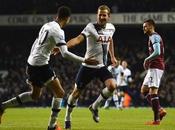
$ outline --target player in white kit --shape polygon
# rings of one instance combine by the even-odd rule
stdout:
[[[65,39],[64,31],[62,29],[65,25],[69,23],[71,13],[69,8],[64,6],[63,6],[58,9],[58,11],[57,16],[55,20],[47,23],[42,26],[39,32],[39,34],[32,46],[30,54],[27,61],[27,69],[26,71],[28,76],[27,83],[31,86],[32,90],[33,91],[25,92],[11,99],[1,103],[0,106],[0,122],[3,113],[5,109],[23,104],[23,103],[32,101],[36,101],[40,98],[42,88],[46,86],[51,88],[52,92],[53,92],[53,96],[51,108],[51,115],[49,120],[48,129],[49,130],[58,130],[59,126],[57,125],[57,121],[58,113],[60,110],[60,103],[64,95],[64,91],[62,87],[58,78],[57,77],[49,64],[50,56],[54,47],[58,46],[63,57],[74,60],[74,61],[87,63],[89,64],[98,63],[97,61],[83,58],[76,55],[68,51]]]
[[[123,69],[118,78],[117,85],[118,85],[117,90],[118,88],[118,105],[119,109],[122,109],[124,105],[123,106],[124,101],[124,97],[125,93],[128,93],[130,83],[131,83],[133,82],[131,70],[128,68],[128,64],[127,61],[123,60],[121,64],[121,65]]]
[[[116,64],[117,61],[114,55],[114,52],[113,41],[112,37],[115,31],[115,28],[113,24],[109,23],[108,22],[108,21],[110,17],[110,10],[108,6],[104,5],[103,5],[98,8],[97,15],[97,22],[87,24],[87,25],[81,33],[81,34],[67,42],[69,48],[70,47],[71,47],[81,43],[86,39],[86,51],[85,58],[89,58],[92,57],[100,63],[96,65],[90,65],[87,63],[82,63],[82,64],[81,68],[80,68],[76,78],[76,81],[73,92],[70,94],[68,99],[67,104],[65,119],[65,129],[71,129],[71,114],[82,91],[86,86],[89,82],[95,78],[99,78],[105,85],[106,86],[102,91],[99,97],[98,98],[89,108],[93,115],[93,118],[95,122],[99,122],[98,109],[99,105],[105,100],[112,95],[113,92],[116,86],[116,84],[115,80],[112,75],[107,68],[107,58],[108,52],[109,52],[112,64]]]
[[[112,74],[116,81],[116,86],[118,82],[118,78],[119,79],[122,72],[123,72],[123,68],[120,64],[120,60],[117,61],[119,61],[118,64],[113,65],[109,65],[108,68],[108,69]],[[119,92],[117,91],[117,87],[113,93],[113,96],[108,98],[105,103],[104,108],[107,109],[110,107],[110,104],[113,99],[114,105],[115,103],[116,108],[119,108],[119,103],[118,96]]]

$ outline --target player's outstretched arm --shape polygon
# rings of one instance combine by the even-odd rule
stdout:
[[[81,34],[77,36],[78,37],[73,38],[67,42],[68,49],[69,48],[70,48],[79,44],[83,42],[84,40],[84,36]]]
[[[92,65],[97,65],[98,63],[98,61],[92,58],[85,59],[85,58],[78,56],[68,51],[67,46],[65,45],[63,45],[59,47],[61,53],[63,57],[73,61],[82,62]]]
[[[80,62],[84,62],[85,60],[85,58],[78,56],[68,51],[68,49],[66,45],[67,44],[60,46],[59,47],[61,54],[63,57],[64,58],[74,61]]]
[[[81,34],[77,36],[78,37],[73,38],[67,42],[67,47],[70,48],[79,44],[83,42],[84,40],[84,36]],[[53,56],[54,55],[56,55],[61,52],[60,51],[59,47],[54,47],[52,51]]]

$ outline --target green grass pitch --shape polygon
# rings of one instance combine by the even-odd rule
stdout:
[[[72,122],[72,130],[175,130],[175,108],[166,108],[166,109],[168,113],[159,126],[147,126],[143,124],[146,122],[152,120],[152,116],[153,116],[151,109],[152,108],[131,108],[122,110],[119,110],[112,108],[108,110],[101,108],[99,112],[100,116],[100,123],[95,123],[92,119],[90,111],[86,108],[75,108],[73,113],[72,116],[73,121]],[[50,114],[50,109],[48,108],[15,108],[11,109],[8,109],[4,115],[3,117],[2,124],[0,124],[0,130],[47,130],[48,118]],[[64,123],[64,119],[65,109],[64,107],[60,113],[59,118],[58,120],[63,130]]]

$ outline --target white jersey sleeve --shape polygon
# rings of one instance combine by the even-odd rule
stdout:
[[[78,56],[68,51],[67,46],[68,45],[63,45],[59,46],[61,53],[61,55],[65,58],[72,60],[72,61],[83,62],[85,61],[85,58]]]
[[[62,43],[66,44],[64,31],[62,30],[60,30],[59,34],[56,30],[51,32],[51,37],[53,37],[57,46],[61,46],[58,44],[62,44]]]
[[[90,35],[96,39],[98,39],[99,36],[96,29],[95,29],[93,24],[91,23],[87,24],[87,25],[83,30],[81,33],[85,35],[87,37],[91,36]]]

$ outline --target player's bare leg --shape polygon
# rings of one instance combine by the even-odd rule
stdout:
[[[36,88],[33,87],[31,92],[25,92],[17,96],[6,101],[1,103],[0,106],[0,124],[2,121],[2,117],[4,113],[4,112],[7,108],[11,108],[17,106],[18,106],[24,103],[33,101],[38,99],[40,95],[41,90],[42,89],[38,87]]]
[[[56,78],[48,83],[47,82],[47,87],[48,85],[51,89],[53,93],[54,97],[52,99],[51,110],[51,114],[49,120],[48,126],[48,130],[61,130],[61,128],[59,124],[57,123],[58,113],[60,112],[61,108],[60,109],[62,99],[64,95],[64,91],[58,79],[59,78],[54,77]]]

